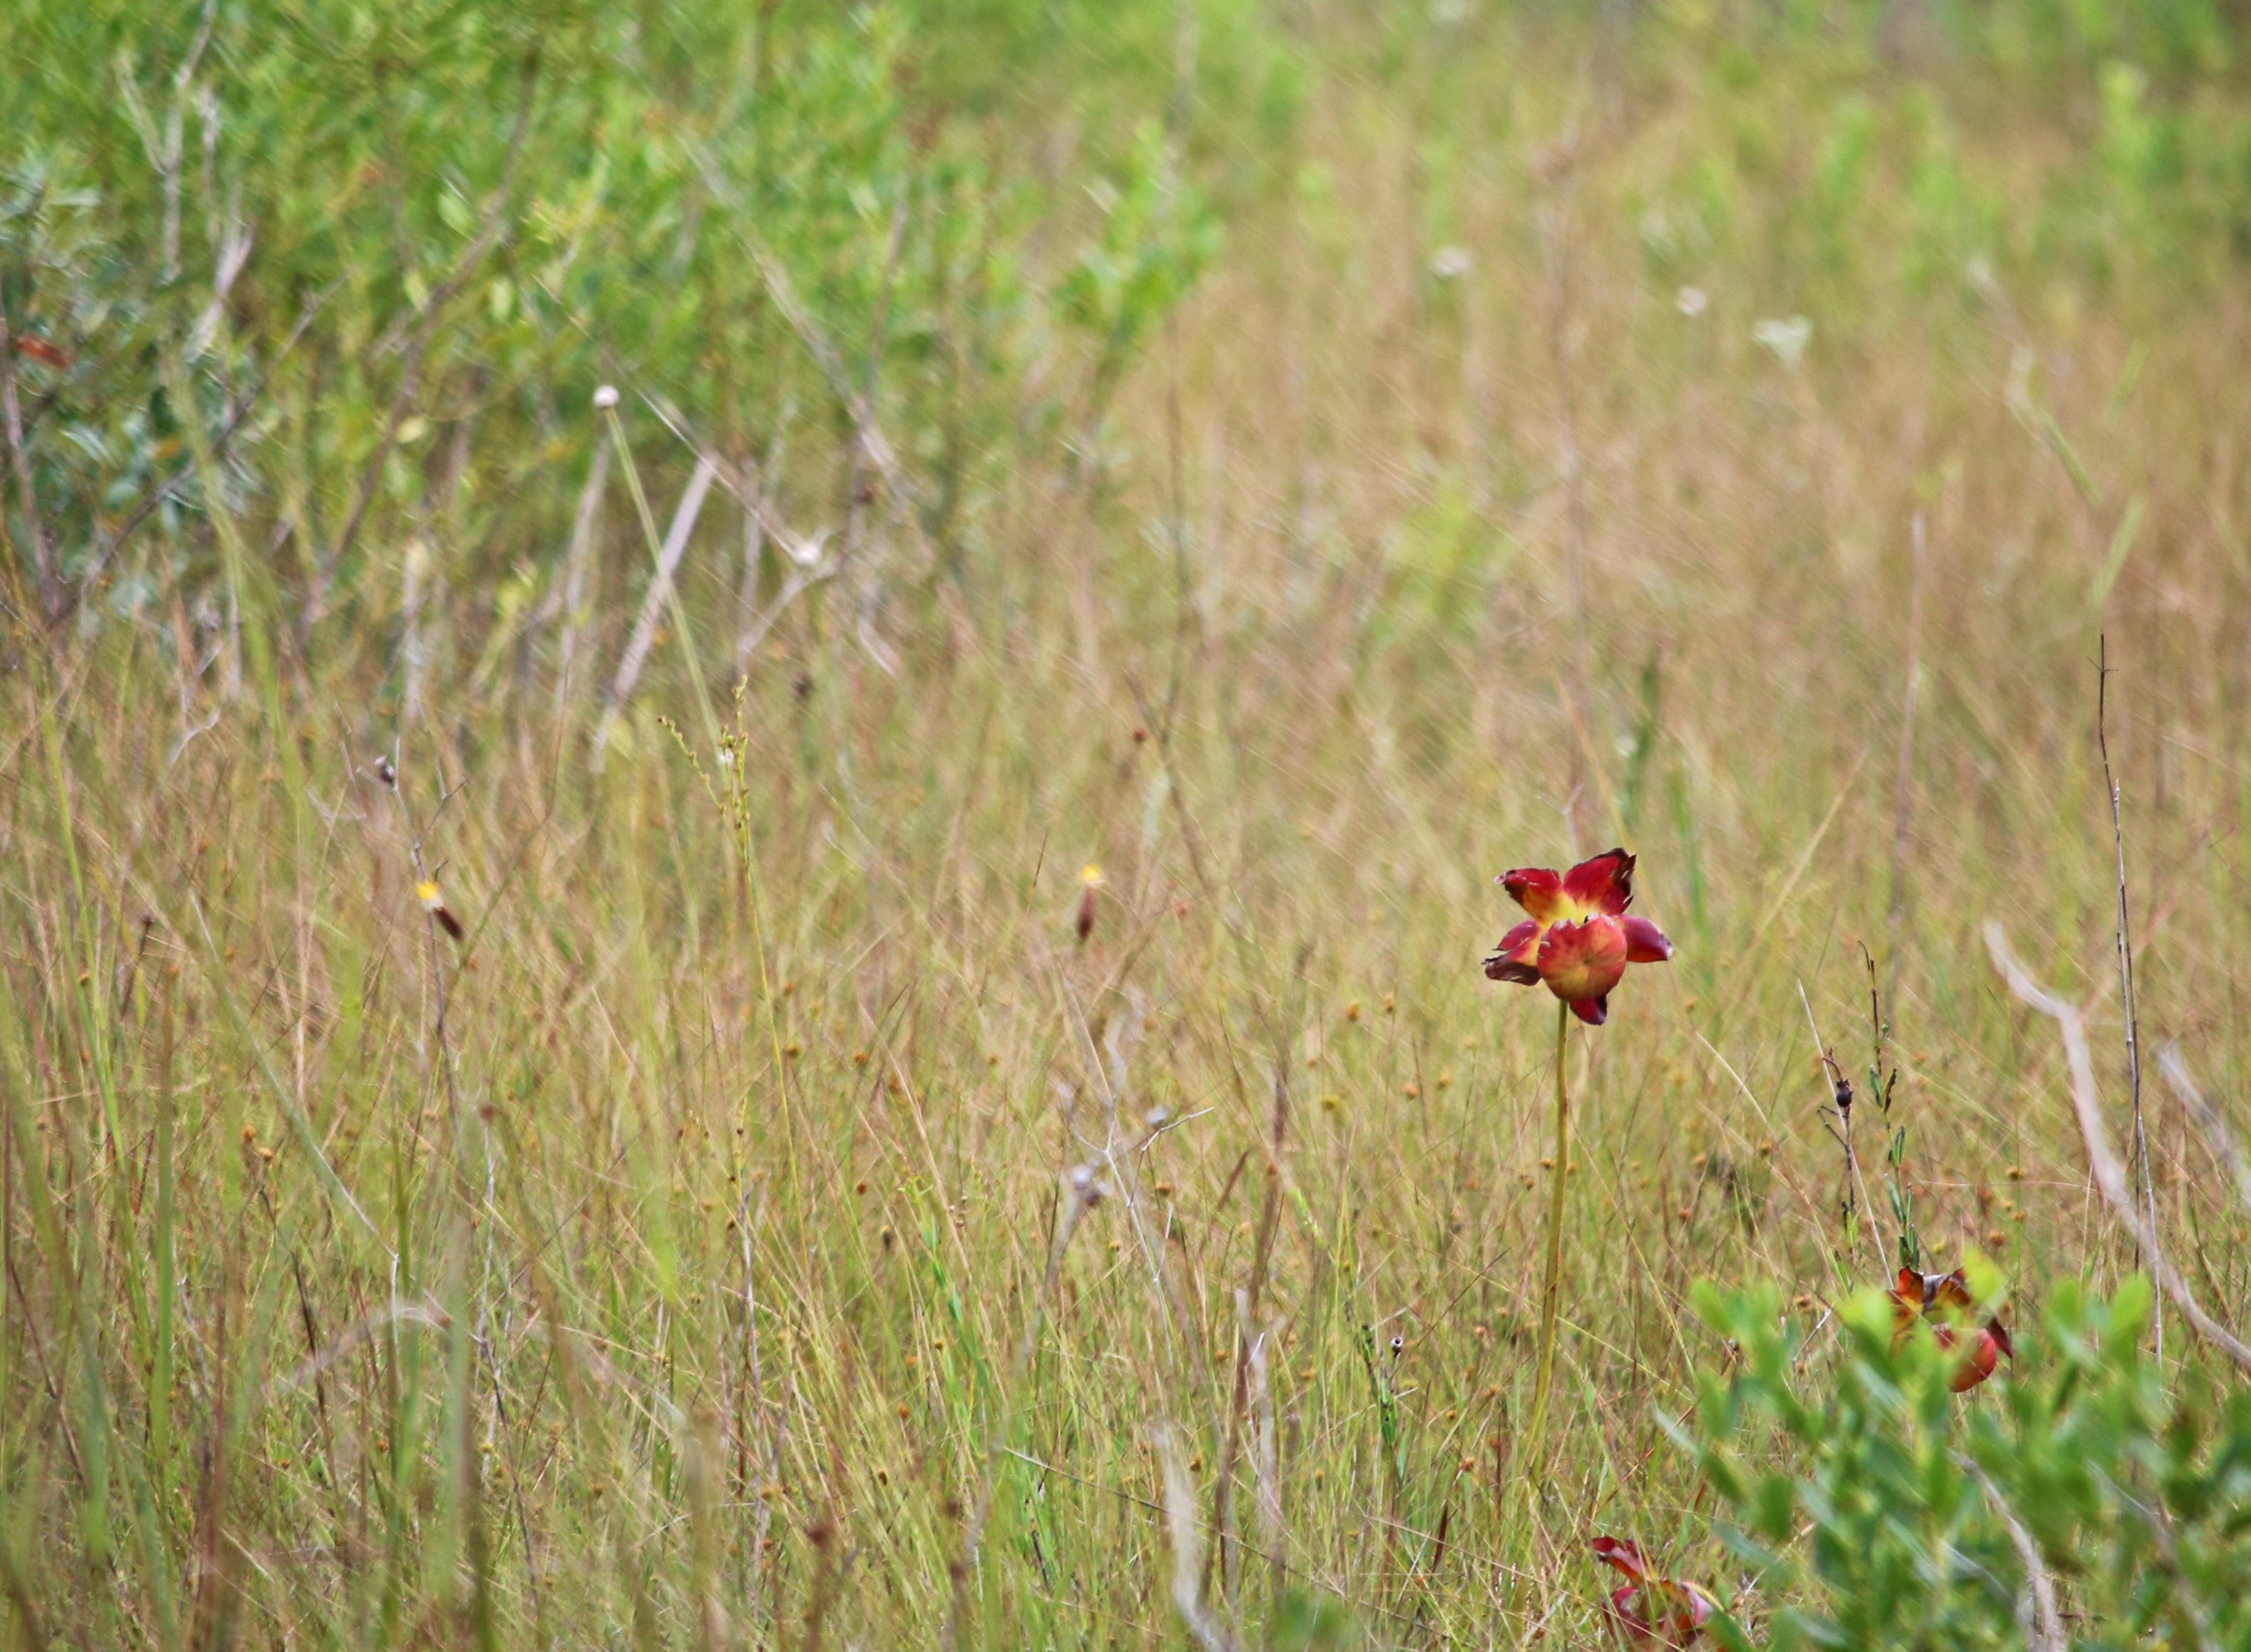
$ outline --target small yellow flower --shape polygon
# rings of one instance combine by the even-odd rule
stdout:
[[[417,896],[424,908],[447,934],[457,941],[463,938],[464,931],[459,920],[446,906],[438,884],[433,880],[424,879],[417,885]]]
[[[1076,912],[1073,927],[1078,942],[1084,946],[1092,932],[1097,913],[1097,892],[1105,882],[1099,865],[1089,863],[1083,867],[1081,875],[1082,891]]]

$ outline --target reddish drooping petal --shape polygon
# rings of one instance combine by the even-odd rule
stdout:
[[[1628,947],[1628,961],[1638,963],[1669,961],[1673,954],[1672,944],[1658,926],[1647,919],[1637,916],[1627,916],[1621,920]]]
[[[1714,1601],[1698,1586],[1652,1572],[1636,1543],[1604,1537],[1595,1539],[1590,1545],[1596,1556],[1631,1580],[1610,1593],[1605,1603],[1610,1618],[1629,1648],[1683,1649],[1693,1643],[1716,1611]]]
[[[1552,923],[1542,936],[1536,961],[1540,976],[1555,996],[1568,1002],[1603,999],[1622,979],[1628,961],[1628,946],[1623,925],[1614,916],[1596,915],[1576,923]]]
[[[1950,1379],[1950,1389],[1956,1393],[1966,1392],[1982,1384],[1994,1373],[1999,1357],[2014,1353],[2005,1330],[1996,1320],[1970,1334],[1963,1357]]]
[[[1499,880],[1506,891],[1534,920],[1545,924],[1561,914],[1563,893],[1563,880],[1554,870],[1545,868],[1519,868],[1503,873]]]
[[[1640,1590],[1629,1583],[1610,1592],[1607,1602],[1609,1614],[1617,1625],[1626,1645],[1637,1649],[1650,1646],[1652,1640],[1651,1632],[1641,1607]]]
[[[1997,1362],[1998,1351],[1989,1334],[1981,1330],[1972,1336],[1950,1378],[1949,1386],[1951,1392],[1957,1393],[1966,1392],[1980,1385],[1991,1375]]]
[[[1949,1274],[1923,1276],[1925,1312],[1942,1310],[1967,1314],[1974,1306],[1964,1269],[1957,1268]]]
[[[1607,1017],[1607,996],[1590,999],[1576,999],[1567,1001],[1571,1010],[1583,1022],[1593,1026],[1600,1026],[1605,1024]]]
[[[1631,1539],[1620,1539],[1605,1535],[1591,1539],[1590,1548],[1597,1558],[1629,1579],[1638,1581],[1647,1577],[1646,1562],[1638,1543]]]
[[[1564,896],[1584,914],[1601,913],[1615,917],[1623,916],[1631,900],[1631,878],[1636,858],[1621,848],[1615,848],[1571,867],[1562,881]]]
[[[1536,961],[1543,926],[1537,920],[1528,920],[1513,927],[1504,937],[1493,954],[1485,961],[1485,972],[1490,979],[1523,985],[1538,985],[1541,979]]]

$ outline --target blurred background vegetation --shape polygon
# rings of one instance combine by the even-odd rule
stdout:
[[[2096,1028],[2107,1106],[2185,1273],[2229,1323],[2251,1268],[2228,1154],[2127,1056],[2174,1044],[2224,1113],[2251,1056],[2232,962],[2251,941],[2251,22],[2234,3],[898,0],[898,3],[14,0],[0,101],[0,885],[10,911],[0,960],[0,1595],[14,1645],[675,1645],[1583,1644],[1604,1633],[1587,1535],[1625,1531],[1710,1590],[1738,1640],[1865,1635],[1948,1647],[2234,1634],[2245,1418],[2207,1349],[2132,1292],[2140,1253],[2090,1195],[2051,1024],[2008,997],[1977,933],[1992,917]],[[1572,1045],[1581,1119],[1555,1464],[1518,1461],[1546,1151],[1548,1006],[1483,981],[1477,961],[1511,919],[1491,877],[1623,841],[1678,952]],[[2020,1327],[2016,1369],[1958,1403],[1839,1302],[1889,1279],[1911,1213],[1929,1266],[1990,1253]],[[1823,1119],[1823,1052],[1900,1079],[1861,1158],[1899,1203],[1858,1201]],[[2137,950],[2133,1022],[2115,967],[2122,924]],[[1779,1291],[1704,1301],[1700,1277]]]
[[[1572,323],[1629,331],[1657,375],[1743,351],[1756,319],[1795,365],[1793,316],[1818,330],[1811,363],[1834,385],[1910,346],[1936,371],[2009,336],[2012,408],[2047,428],[2048,374],[2094,369],[2042,358],[2042,340],[2211,312],[2251,251],[2251,148],[2232,11],[2217,4],[1361,8],[1317,3],[797,5],[733,6],[25,6],[14,29],[38,69],[0,89],[7,138],[4,268],[29,490],[10,489],[8,533],[33,607],[144,624],[153,604],[242,604],[322,656],[414,632],[436,679],[540,642],[590,447],[589,394],[612,380],[682,438],[643,462],[668,496],[701,448],[786,520],[884,543],[838,545],[862,592],[911,631],[940,587],[993,597],[1028,561],[1002,540],[1028,466],[1098,490],[1117,480],[1115,393],[1236,231],[1227,267],[1385,308],[1409,356],[1464,351],[1472,430],[1423,445],[1486,504],[1543,463],[1493,426],[1511,363],[1479,337],[1479,309],[1527,295],[1476,265],[1595,258],[1641,302],[1625,316],[1583,305]],[[692,565],[692,607],[748,576],[714,556]],[[228,577],[211,504],[241,520],[246,566]],[[2082,490],[2101,489],[2060,428],[2047,433]],[[1366,188],[1383,190],[1387,237],[1367,235]],[[603,558],[593,612],[627,595]],[[1714,306],[1702,329],[1678,326],[1676,307]]]

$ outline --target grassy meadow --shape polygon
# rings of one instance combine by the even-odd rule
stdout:
[[[2250,940],[2251,118],[2234,10],[1991,4],[1356,7],[1326,0],[495,9],[222,0],[200,11],[24,0],[35,73],[0,94],[0,395],[7,448],[0,771],[0,1624],[20,1648],[1498,1646],[1610,1644],[1592,1537],[1631,1534],[1764,1640],[1784,1595],[1714,1534],[1715,1496],[1675,1427],[1733,1356],[1691,1289],[1777,1287],[1813,1385],[1843,1356],[1835,1306],[1890,1279],[1910,1225],[1927,1268],[1990,1258],[2017,1355],[1956,1411],[1997,1419],[2060,1368],[2042,1315],[2060,1290],[2109,1296],[2145,1258],[2092,1186],[2056,1024],[2011,995],[1983,927],[2086,1016],[2103,1109],[2183,1275],[2223,1326],[2251,1285],[2251,1213],[2161,1052],[2230,1115],[2251,1054],[2233,958]],[[1562,1325],[1545,1440],[1529,1436],[1552,1153],[1555,1002],[1479,968],[1517,913],[1494,878],[1622,844],[1674,959],[1631,969],[1599,1030],[1571,1024]],[[2140,1343],[2168,1392],[2227,1386],[2227,1362],[2170,1310]],[[1860,1093],[1847,1175],[1823,1046]],[[2133,1070],[2118,968],[2122,866],[2133,968]]]

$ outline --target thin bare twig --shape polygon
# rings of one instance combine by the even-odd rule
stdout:
[[[558,712],[567,699],[579,634],[585,619],[585,588],[599,524],[599,515],[611,461],[611,450],[606,440],[598,440],[576,511],[564,566],[559,572],[550,599],[553,613],[560,615],[560,628],[554,698]]]
[[[1237,1312],[1241,1322],[1232,1396],[1214,1488],[1214,1528],[1218,1538],[1214,1552],[1220,1564],[1222,1590],[1234,1600],[1235,1570],[1230,1565],[1229,1503],[1244,1424],[1250,1419],[1254,1358],[1263,1358],[1257,1319],[1268,1279],[1281,1204],[1281,1160],[1288,1114],[1287,1066],[1278,1059],[1274,1071],[1271,1142],[1265,1169],[1257,1232],[1247,1286],[1237,1289]],[[1271,1413],[1266,1424],[1271,1437]]]
[[[1797,983],[1826,1082],[1830,1089],[1830,1107],[1839,1114],[1837,1138],[1841,1144],[1851,1183],[1850,1192],[1856,1195],[1860,1208],[1867,1212],[1870,1236],[1875,1246],[1880,1274],[1888,1276],[1888,1249],[1871,1198],[1867,1189],[1852,1130],[1853,1094],[1849,1082],[1822,1038],[1802,980]]]
[[[878,472],[893,497],[910,505],[919,502],[919,492],[878,422],[872,402],[854,377],[841,351],[798,293],[786,267],[752,231],[742,231],[745,246],[772,302],[821,371],[853,425],[859,454]],[[687,148],[711,195],[731,208],[734,221],[745,226],[756,223],[756,215],[746,209],[740,195],[706,148],[691,141]],[[905,219],[901,214],[894,218],[886,266],[895,263]],[[880,348],[880,331],[874,342]]]
[[[862,537],[868,505],[872,502],[872,492],[860,470],[863,459],[873,463],[864,431],[873,427],[873,410],[895,288],[895,278],[908,220],[909,198],[903,192],[894,209],[884,259],[881,300],[870,330],[855,402],[848,403],[858,434],[848,456],[845,522],[840,557],[846,564],[855,564]],[[872,583],[863,580],[863,612],[872,595]]]
[[[2093,1181],[2115,1215],[2136,1239],[2162,1292],[2171,1298],[2196,1332],[2217,1347],[2246,1374],[2251,1374],[2251,1348],[2212,1317],[2201,1306],[2179,1273],[2164,1259],[2153,1225],[2147,1225],[2102,1119],[2084,1020],[2078,1008],[2058,998],[2033,981],[2011,951],[1999,924],[1989,921],[1984,930],[1990,954],[2013,992],[2030,1007],[2058,1023],[2070,1076],[2070,1093],[2089,1161]]]
[[[896,450],[878,424],[875,411],[836,348],[797,293],[786,268],[764,245],[754,245],[751,255],[771,297],[821,370],[853,424],[859,449],[894,495],[911,503],[918,492],[896,456]]]
[[[819,564],[833,533],[827,526],[801,536],[782,520],[759,475],[738,478],[717,448],[695,430],[682,411],[661,392],[636,385],[634,392],[674,436],[699,458],[713,466],[717,485],[737,499],[766,538],[774,540],[794,565],[807,569]],[[772,475],[779,469],[779,442],[762,467],[762,475]]]
[[[2157,1213],[2143,1103],[2137,1019],[2123,835],[2121,789],[2113,774],[2107,746],[2107,636],[2099,640],[2097,723],[2098,745],[2114,830],[2116,873],[2116,946],[2132,1117],[2132,1149],[2147,1225],[2153,1234],[2157,1227]],[[2164,1343],[2162,1302],[2156,1308],[2155,1342],[2157,1357],[2162,1367]]]
[[[167,287],[180,275],[181,178],[185,112],[190,92],[215,29],[218,0],[204,0],[195,38],[172,78],[172,96],[161,137],[142,101],[128,56],[121,52],[117,64],[121,94],[151,164],[157,172],[163,200],[161,235],[160,278]]]
[[[1956,1464],[1981,1487],[1990,1505],[2006,1527],[2023,1565],[2033,1604],[2032,1622],[2026,1626],[2028,1652],[2067,1652],[2067,1641],[2054,1580],[2045,1565],[2035,1540],[2010,1508],[2000,1489],[1973,1459],[1955,1453]]]
[[[748,663],[792,605],[804,593],[835,577],[839,570],[837,565],[833,563],[793,572],[765,610],[746,627],[738,640],[738,672],[746,670]]]
[[[596,749],[606,747],[608,734],[634,689],[653,643],[660,618],[675,589],[675,575],[717,470],[709,457],[699,457],[660,548],[654,574],[611,688]]]
[[[2109,1475],[2098,1471],[2096,1476],[2102,1487],[2124,1509],[2138,1519],[2151,1540],[2172,1586],[2170,1591],[2175,1621],[2194,1635],[2199,1652],[2220,1652],[2219,1642],[2213,1638],[2209,1611],[2193,1593],[2179,1588],[2183,1570],[2171,1515],[2162,1499],[2146,1504]]]
[[[2159,1068],[2178,1097],[2186,1106],[2228,1172],[2247,1210],[2251,1210],[2251,1170],[2224,1119],[2206,1100],[2193,1079],[2177,1045],[2168,1045],[2160,1052]]]
[[[1174,1554],[1172,1600],[1194,1639],[1205,1652],[1236,1652],[1236,1643],[1227,1630],[1206,1608],[1202,1599],[1202,1536],[1196,1521],[1195,1489],[1179,1440],[1170,1425],[1158,1421],[1149,1430],[1160,1457],[1163,1475],[1165,1521]]]

